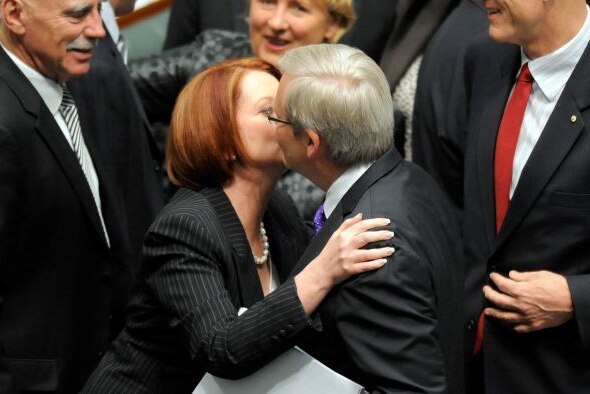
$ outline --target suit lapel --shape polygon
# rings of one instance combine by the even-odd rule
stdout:
[[[42,137],[53,154],[55,159],[59,164],[79,198],[90,220],[98,235],[106,246],[107,244],[95,201],[85,175],[75,154],[63,135],[61,130],[52,116],[42,103],[41,104],[36,126],[37,133]]]
[[[59,164],[79,198],[95,230],[106,246],[107,244],[93,196],[85,176],[75,154],[69,145],[57,123],[34,88],[28,80],[8,57],[4,50],[0,48],[0,69],[4,78],[19,98],[25,110],[36,119],[35,127],[36,131],[46,143],[53,155],[55,160]]]
[[[337,230],[344,220],[347,217],[353,212],[359,200],[363,195],[372,185],[395,167],[401,160],[401,156],[394,147],[383,156],[373,163],[369,168],[351,187],[346,193],[336,207],[318,234],[312,241],[299,260],[291,275],[295,275],[303,270],[304,267],[320,253],[333,233]]]
[[[590,50],[587,48],[566,85],[549,119],[524,168],[514,193],[496,244],[497,249],[511,235],[530,209],[574,144],[584,127],[581,112],[590,106],[590,92],[582,88],[590,85],[590,77],[587,71],[590,60]],[[576,122],[572,122],[572,117],[576,118]]]
[[[233,263],[237,278],[242,306],[249,307],[256,302],[263,298],[263,294],[253,258],[246,236],[240,221],[231,203],[223,191],[218,188],[206,188],[200,191],[210,202],[218,215],[222,228],[232,250]]]
[[[480,193],[479,197],[484,211],[486,237],[488,245],[491,251],[496,238],[495,217],[494,162],[494,156],[497,134],[507,100],[509,96],[520,62],[519,52],[515,50],[502,64],[498,72],[485,85],[488,90],[484,92],[480,92],[482,97],[486,97],[486,104],[482,109],[481,114],[475,114],[479,119],[478,127],[473,129],[477,132],[476,157],[479,187]]]

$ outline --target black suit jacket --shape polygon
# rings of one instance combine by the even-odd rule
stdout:
[[[69,86],[79,108],[80,119],[86,124],[86,134],[92,141],[103,164],[106,176],[116,185],[117,199],[123,213],[131,245],[132,258],[136,267],[139,261],[145,233],[160,209],[164,206],[163,175],[158,151],[148,122],[138,95],[121,56],[111,37],[107,34],[98,44],[93,53],[90,73],[70,81]]]
[[[117,329],[116,322],[120,322],[129,279],[127,265],[128,243],[112,187],[104,172],[91,140],[86,133],[87,125],[81,121],[82,129],[99,178],[103,214],[111,245],[107,244],[90,188],[76,156],[53,117],[34,88],[2,49],[0,51],[0,170],[0,360],[17,390],[73,392],[79,389],[106,349]]]
[[[491,319],[487,319],[484,341],[484,368],[486,392],[519,393],[525,392],[546,393],[587,393],[590,386],[590,265],[590,138],[588,127],[590,120],[590,49],[587,48],[566,85],[538,141],[523,170],[499,234],[495,230],[493,163],[496,136],[505,105],[520,65],[520,49],[515,45],[494,43],[489,38],[472,48],[468,55],[468,91],[470,113],[468,131],[468,146],[465,161],[465,193],[464,228],[466,258],[466,353],[471,349],[475,333],[475,322],[484,305],[482,289],[491,270],[505,275],[512,269],[523,271],[549,270],[566,276],[572,297],[575,312],[572,320],[560,326],[527,334],[518,334]]]
[[[206,371],[222,377],[237,378],[250,374],[292,346],[301,332],[311,325],[296,294],[294,282],[291,278],[264,299],[249,245],[239,220],[230,202],[221,189],[205,189],[198,192],[181,188],[152,225],[145,241],[145,255],[138,285],[128,309],[127,325],[89,380],[83,391],[96,393],[129,392],[172,393],[191,392]],[[308,240],[307,228],[303,225],[292,202],[277,191],[270,200],[264,220],[269,237],[272,259],[278,270],[281,281],[286,279]],[[239,307],[250,308],[241,317],[236,318]]]
[[[425,50],[418,77],[413,117],[412,138],[412,161],[427,170],[439,183],[448,194],[459,210],[463,208],[463,166],[466,137],[468,105],[465,93],[465,55],[468,47],[479,35],[487,34],[488,24],[482,0],[463,0],[442,25]]]
[[[389,82],[393,93],[400,80],[414,61],[422,52],[440,25],[457,4],[458,0],[431,0],[427,1],[399,0],[395,3],[395,23],[391,25],[390,30],[381,54],[379,63]]]
[[[396,392],[462,393],[460,317],[460,299],[462,276],[458,222],[447,199],[429,176],[416,166],[402,160],[398,152],[392,150],[373,164],[344,196],[318,235],[314,238],[298,264],[295,273],[301,269],[319,253],[335,229],[349,216],[362,212],[365,218],[388,217],[395,235],[393,242],[396,251],[383,268],[354,277],[332,290],[319,309],[323,331],[304,345],[305,349],[330,367],[361,384],[371,392],[391,393]]]

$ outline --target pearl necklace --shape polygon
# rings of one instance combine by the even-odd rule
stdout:
[[[262,256],[257,256],[252,250],[252,254],[255,262],[258,266],[265,264],[268,260],[269,254],[269,246],[268,237],[267,237],[265,228],[263,223],[261,221],[260,226],[260,235],[262,239],[263,247],[263,251]]]

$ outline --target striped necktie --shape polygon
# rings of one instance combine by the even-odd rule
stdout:
[[[101,208],[101,203],[98,180],[92,160],[82,134],[77,109],[73,98],[67,86],[64,84],[61,85],[63,93],[62,100],[59,111],[64,120],[70,135],[73,149],[77,157],[93,196],[94,201],[96,206],[107,241],[109,244],[109,239]]]

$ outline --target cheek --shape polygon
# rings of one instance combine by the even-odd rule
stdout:
[[[292,30],[295,37],[301,41],[305,43],[311,44],[320,43],[324,40],[324,36],[326,32],[326,26],[325,24],[315,20],[311,21],[301,21],[297,23],[292,24]]]

